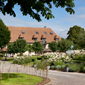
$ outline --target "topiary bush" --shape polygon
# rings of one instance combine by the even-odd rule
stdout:
[[[55,66],[56,71],[57,70],[60,70],[61,69],[61,65],[59,65]]]
[[[53,71],[55,68],[55,66],[53,65],[50,67]]]

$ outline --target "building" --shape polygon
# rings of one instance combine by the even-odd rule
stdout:
[[[44,50],[45,52],[46,50],[49,51],[48,44],[53,41],[57,41],[56,42],[61,40],[61,38],[50,28],[45,28],[47,27],[42,28],[30,27],[22,27],[8,26],[8,27],[11,32],[11,38],[10,42],[13,42],[17,40],[18,39],[25,39],[28,44],[32,44],[36,41],[42,42],[40,43],[43,44]]]

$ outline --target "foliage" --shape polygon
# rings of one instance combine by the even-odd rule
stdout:
[[[57,65],[56,67],[55,65],[55,69],[60,70],[61,69],[61,65]]]
[[[74,46],[73,49],[73,50],[77,50],[82,48],[77,44],[72,45]]]
[[[38,42],[34,42],[32,46],[33,50],[38,53],[43,51],[43,46],[40,42],[36,41]]]
[[[20,0],[15,0],[11,1],[7,0],[1,0],[0,3],[0,10],[5,16],[6,13],[14,16],[15,18],[16,15],[13,9],[16,4],[20,6],[20,10],[22,13],[22,14],[26,16],[27,14],[31,15],[29,16],[32,17],[32,18],[37,20],[40,21],[41,21],[41,20],[40,16],[41,18],[40,14],[41,15],[47,19],[54,18],[54,17],[51,10],[53,4],[56,8],[61,7],[63,8],[66,7],[65,9],[68,13],[69,11],[71,15],[73,13],[74,15],[75,11],[74,12],[73,7],[75,7],[73,0],[22,0],[24,1]]]
[[[52,70],[56,68],[55,67],[53,64],[51,67]]]
[[[24,56],[20,56],[22,57],[14,57],[13,62],[15,64],[26,64],[31,62],[32,60],[32,58],[30,57]]]
[[[13,44],[9,44],[8,47],[8,52],[11,53],[22,53],[26,51],[27,50],[26,47],[27,44],[25,40],[21,39],[16,40]]]
[[[54,61],[54,65],[56,66],[57,65],[63,65],[64,62],[62,60],[60,61]]]
[[[57,49],[57,43],[55,41],[51,41],[53,42],[49,43],[49,47],[54,53]]]
[[[81,48],[85,48],[85,33],[83,34],[82,34],[79,36],[78,37],[77,42],[78,44]]]
[[[10,85],[8,84],[13,85],[22,85],[27,84],[25,85],[30,85],[31,82],[32,85],[36,85],[35,84],[43,81],[43,78],[37,76],[27,75],[29,74],[17,73],[9,73],[9,79],[8,77],[8,73],[2,73],[2,76],[1,85]],[[19,81],[18,79],[19,77]],[[9,80],[10,80],[10,81],[9,82]],[[31,80],[32,81],[30,81],[30,80]],[[23,81],[24,81],[24,82],[23,83]]]
[[[75,72],[80,71],[80,66],[77,64],[74,64],[70,65],[70,70],[71,72]]]
[[[65,63],[65,62],[70,62],[72,59],[70,58],[70,56],[64,53],[59,53],[58,51],[57,53],[48,53],[48,54],[44,54],[45,56],[47,56],[49,62],[51,62],[53,64],[55,62],[59,61],[59,62],[64,62]],[[52,62],[53,62],[53,63]]]
[[[65,39],[64,39],[58,42],[58,48],[60,52],[65,52],[70,49],[71,49],[71,45],[73,44],[72,41]]]
[[[83,72],[85,72],[85,66],[83,69]]]
[[[6,28],[6,26],[0,18],[0,48],[2,48],[8,44],[10,40],[10,31],[9,31],[7,26]]]
[[[75,51],[74,49],[74,53],[71,54],[71,58],[74,60],[76,60],[85,61],[85,50],[77,50]]]
[[[78,39],[80,35],[85,33],[84,28],[79,27],[79,26],[76,25],[72,27],[71,26],[67,34],[68,35],[67,38],[68,39],[72,41],[76,44]],[[81,40],[81,39],[80,38],[80,40]]]
[[[8,46],[8,53],[15,53],[14,48],[14,43],[9,43]]]
[[[44,71],[46,68],[46,62],[42,61],[44,62],[37,63],[37,69],[40,69]]]
[[[33,51],[32,46],[33,45],[27,44],[26,48],[28,52],[32,52]]]

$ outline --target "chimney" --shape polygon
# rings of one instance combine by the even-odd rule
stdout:
[[[46,26],[43,27],[46,28]]]

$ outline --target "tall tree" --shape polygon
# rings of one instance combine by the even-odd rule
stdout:
[[[74,43],[71,41],[66,39],[62,39],[62,40],[58,42],[58,46],[57,46],[59,51],[61,52],[65,52],[70,49],[71,49],[71,45]]]
[[[68,39],[74,42],[75,43],[77,43],[77,41],[79,37],[79,35],[84,34],[85,33],[84,28],[82,28],[79,26],[76,25],[72,27],[71,26],[67,34],[68,35],[67,38]]]
[[[40,14],[41,15],[47,19],[54,18],[54,17],[51,10],[53,4],[56,8],[60,7],[64,8],[65,6],[65,9],[68,13],[69,11],[71,15],[73,13],[74,15],[75,11],[74,12],[73,7],[75,7],[74,2],[74,0],[0,0],[0,10],[5,16],[6,13],[14,16],[15,18],[16,15],[13,9],[16,4],[20,6],[20,11],[21,11],[23,15],[25,15],[29,14],[31,18],[32,16],[34,20],[35,19],[39,21],[41,21],[41,20],[40,16],[41,18]]]
[[[54,53],[57,49],[57,43],[55,41],[51,41],[53,42],[49,43],[49,47]]]
[[[11,53],[20,53],[20,54],[26,51],[27,50],[26,47],[27,44],[25,40],[23,39],[20,39],[16,40],[13,44],[9,44],[8,47],[8,52]]]
[[[0,18],[0,48],[2,48],[8,44],[10,40],[10,31],[9,31],[7,26],[6,28],[6,26]]]
[[[27,44],[26,48],[28,52],[32,52],[33,51],[32,46],[31,44]]]
[[[81,48],[85,48],[85,33],[83,34],[81,34],[78,39],[77,42],[77,43]]]
[[[43,51],[43,46],[40,42],[36,41],[38,42],[34,42],[32,46],[33,50],[38,53]]]

